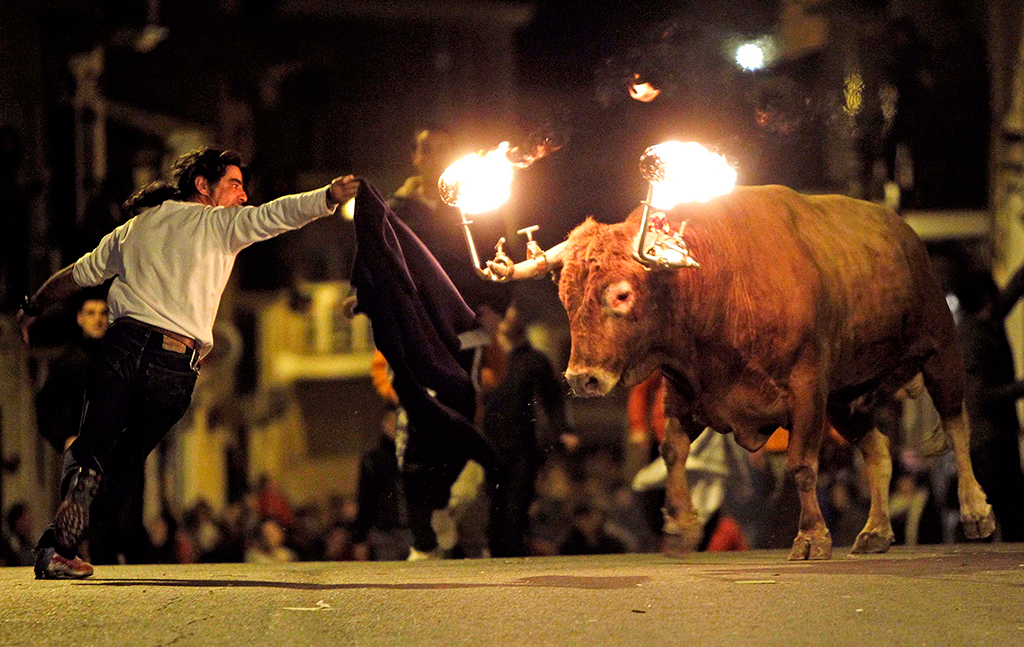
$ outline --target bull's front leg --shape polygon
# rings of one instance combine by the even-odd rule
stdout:
[[[789,556],[789,560],[822,560],[832,558],[832,541],[819,507],[817,496],[817,484],[819,453],[825,430],[825,393],[815,376],[811,379],[793,381],[792,390],[794,398],[793,419],[787,454],[787,470],[797,485],[800,503],[799,531]]]
[[[685,465],[689,452],[691,439],[677,417],[666,417],[665,438],[661,445],[660,450],[668,471],[665,499],[663,510],[664,520],[664,551],[666,555],[681,556],[695,550],[699,544],[702,534],[702,526],[697,514],[693,507],[687,480]]]

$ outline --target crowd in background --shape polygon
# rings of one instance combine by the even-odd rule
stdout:
[[[390,552],[370,550],[376,528],[365,528],[368,519],[377,518],[376,510],[360,510],[357,497],[334,495],[325,503],[294,504],[270,479],[264,478],[245,496],[218,513],[204,500],[177,515],[168,510],[145,526],[140,545],[126,546],[115,552],[118,561],[161,563],[336,561],[407,558],[409,543]],[[547,459],[539,473],[529,510],[526,554],[535,556],[654,552],[660,549],[662,489],[636,490],[625,477],[621,450],[613,447],[583,447],[573,453],[558,452]],[[890,503],[897,546],[960,541],[954,467],[946,459],[921,459],[908,450],[896,455]],[[799,507],[794,483],[784,475],[778,483],[771,453],[762,451],[749,456],[749,490],[730,480],[730,494],[716,513],[741,540],[714,547],[707,536],[701,546],[706,550],[748,548],[787,548],[795,535]],[[865,477],[854,448],[831,438],[823,450],[819,499],[836,547],[850,547],[866,519],[869,499]],[[452,505],[433,520],[440,547],[439,558],[489,557],[486,488]],[[0,557],[6,565],[33,564],[32,510],[15,503],[6,512]]]

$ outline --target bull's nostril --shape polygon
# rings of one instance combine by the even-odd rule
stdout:
[[[603,383],[599,372],[584,370],[576,372],[572,371],[567,371],[565,376],[573,393],[577,396],[591,396],[600,395],[604,393]]]

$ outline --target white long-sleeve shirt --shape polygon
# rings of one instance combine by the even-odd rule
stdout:
[[[247,246],[299,227],[333,212],[327,203],[327,188],[282,197],[259,206],[213,207],[198,203],[169,200],[134,217],[105,236],[96,248],[76,261],[72,271],[73,280],[81,287],[96,286],[114,277],[108,295],[111,321],[125,316],[196,339],[201,343],[200,355],[205,356],[213,346],[212,330],[222,296],[237,254]]]

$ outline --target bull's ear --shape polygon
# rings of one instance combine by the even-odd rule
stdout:
[[[636,298],[635,291],[630,281],[622,280],[611,284],[605,288],[603,299],[604,308],[612,315],[623,316],[630,314],[634,306]]]

